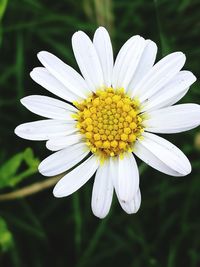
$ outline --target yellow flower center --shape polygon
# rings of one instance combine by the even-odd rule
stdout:
[[[75,117],[77,120],[77,126],[86,139],[86,143],[92,152],[98,154],[102,158],[106,158],[110,156],[123,155],[124,152],[132,150],[134,143],[143,131],[142,121],[142,117],[140,114],[140,104],[137,100],[132,99],[126,94],[125,94],[123,89],[115,90],[112,88],[107,88],[104,90],[99,90],[81,103],[74,103],[79,110]]]

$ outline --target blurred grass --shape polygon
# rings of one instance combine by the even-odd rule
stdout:
[[[184,178],[178,178],[168,177],[150,168],[141,169],[142,206],[138,214],[129,216],[122,212],[115,199],[109,216],[105,220],[101,221],[94,217],[90,209],[90,202],[92,182],[70,197],[63,199],[54,199],[50,189],[28,198],[0,204],[0,266],[7,267],[75,266],[80,267],[104,266],[153,267],[200,267],[200,224],[199,203],[200,199],[199,158],[200,153],[199,136],[199,129],[193,131],[166,137],[182,148],[192,162],[193,168],[192,174]],[[165,0],[112,0],[74,0],[55,1],[51,0],[0,0],[0,93],[0,119],[1,123],[0,152],[0,181],[2,194],[11,190],[7,186],[11,183],[13,190],[47,179],[36,173],[38,161],[28,149],[29,157],[24,156],[27,147],[32,147],[34,154],[41,159],[48,155],[44,143],[32,142],[21,140],[14,135],[13,130],[20,123],[38,118],[20,106],[19,99],[24,96],[31,94],[49,94],[31,80],[28,75],[32,68],[39,65],[35,54],[41,50],[47,50],[56,54],[69,64],[77,68],[72,52],[70,39],[74,31],[85,30],[91,37],[97,25],[105,25],[111,32],[115,54],[120,47],[131,35],[138,34],[155,41],[159,46],[158,59],[167,53],[179,50],[184,52],[187,56],[187,61],[185,69],[191,69],[198,78],[199,74],[199,59],[200,55],[199,40],[200,21],[199,16],[200,2],[196,0],[169,1]],[[200,102],[200,86],[198,81],[191,89],[182,102]],[[24,176],[20,176],[27,168],[31,170]],[[28,158],[33,160],[23,161]],[[12,179],[18,182],[12,183]],[[18,180],[13,179],[18,176]]]

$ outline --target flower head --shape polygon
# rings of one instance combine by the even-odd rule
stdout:
[[[53,55],[44,51],[39,53],[38,57],[44,67],[35,68],[30,74],[33,80],[55,95],[67,101],[67,103],[50,97],[35,95],[26,97],[21,100],[22,104],[31,111],[48,119],[19,125],[15,130],[16,135],[31,140],[47,140],[46,147],[55,152],[40,163],[39,170],[44,176],[53,176],[69,170],[82,161],[79,165],[65,175],[56,185],[53,192],[56,197],[68,196],[78,189],[95,174],[92,196],[92,210],[95,215],[102,218],[108,214],[112,200],[114,189],[121,206],[128,213],[135,213],[139,209],[141,200],[139,185],[139,173],[134,154],[152,167],[166,174],[173,176],[183,176],[191,173],[191,165],[186,156],[175,146],[155,133],[176,133],[192,129],[200,124],[200,107],[196,104],[185,104],[173,105],[185,95],[191,85],[197,78],[189,71],[181,71],[185,61],[185,55],[180,52],[173,53],[154,64],[156,59],[157,47],[153,41],[144,39],[140,36],[133,36],[123,45],[118,54],[114,64],[112,47],[109,35],[105,28],[99,27],[96,31],[92,42],[86,34],[81,31],[76,32],[72,38],[72,44],[75,57],[82,75]]]

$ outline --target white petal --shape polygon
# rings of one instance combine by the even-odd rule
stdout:
[[[111,160],[115,161],[115,162],[117,173],[116,177],[113,177],[113,184],[120,200],[124,202],[127,202],[134,198],[135,195],[139,187],[139,174],[137,164],[134,157],[132,153],[128,153],[124,155],[123,159],[120,159],[120,157],[112,159],[111,157]]]
[[[139,210],[141,203],[141,195],[140,190],[139,188],[134,198],[128,202],[125,202],[119,201],[122,208],[126,213],[131,214],[135,213]]]
[[[78,96],[74,93],[69,90],[60,82],[52,75],[50,73],[46,68],[42,67],[36,67],[38,68],[34,68],[30,74],[31,78],[40,85],[50,92],[57,96],[62,98],[63,99],[71,102],[80,100],[80,97]]]
[[[177,95],[166,104],[167,105],[160,106],[160,108],[163,107],[169,106],[173,105],[183,98],[187,93],[190,88],[186,88],[184,91]],[[156,107],[155,109],[157,109]]]
[[[77,133],[75,133],[71,135],[68,135],[60,137],[52,138],[46,142],[46,146],[49,150],[53,151],[57,151],[63,149],[67,147],[75,144],[81,142],[82,138],[82,135]]]
[[[104,218],[108,213],[109,212],[112,201],[113,194],[113,190],[112,177],[110,176],[109,167],[109,162],[107,159],[103,165],[98,168],[95,178],[93,187],[92,196],[92,200],[91,204],[94,215],[100,218]]]
[[[81,31],[77,31],[72,37],[72,45],[75,57],[78,64],[79,68],[87,83],[90,90],[94,91],[104,85],[103,74],[100,61],[95,48],[92,42],[88,36],[83,32]]]
[[[72,115],[78,110],[71,105],[59,100],[50,97],[37,95],[30,95],[32,96],[23,97],[25,98],[21,99],[21,103],[28,109],[32,112],[41,116],[48,118],[56,119],[61,120],[65,120],[69,121],[73,120]]]
[[[99,58],[101,65],[103,73],[104,83],[107,87],[110,87],[111,85],[112,74],[113,66],[113,53],[112,46],[111,42],[110,37],[107,31],[104,27],[100,27],[95,31],[93,42]]]
[[[134,151],[135,155],[147,164],[153,168],[168,175],[175,176],[181,176],[180,174],[175,171],[174,171],[171,169],[157,157],[149,150],[143,146],[143,144],[137,141],[136,142],[134,146]]]
[[[82,98],[87,98],[90,92],[88,88],[86,83],[79,73],[77,72],[71,67],[52,54],[48,52],[44,51],[42,51],[38,53],[38,58],[40,61],[54,77],[55,77],[70,91],[78,96]]]
[[[141,57],[143,51],[145,46],[145,39],[139,36],[134,36],[131,38],[123,45],[118,54],[114,65],[113,72],[112,84],[114,88],[122,88],[127,89],[128,85],[130,82],[135,72]]]
[[[41,120],[22,124],[16,127],[15,132],[15,134],[22,138],[29,140],[47,140],[53,137],[57,137],[66,135],[67,134],[71,134],[77,131],[77,129],[75,126],[75,122],[57,121],[59,120],[46,119],[48,120]]]
[[[64,176],[56,185],[53,191],[54,196],[57,197],[64,197],[69,195],[73,193],[79,189],[81,187],[90,179],[97,169],[99,165],[99,160],[98,162],[97,158],[93,155],[85,161],[69,173]]]
[[[173,106],[172,106],[157,110],[150,112],[148,112],[148,119],[144,122],[145,126],[145,130],[152,132],[159,133],[176,133],[189,130],[190,129],[197,127],[200,123],[200,105],[194,104],[181,104]]]
[[[186,59],[184,54],[180,52],[175,52],[165,57],[153,66],[151,69],[145,76],[137,86],[137,87],[134,91],[134,96],[136,96],[141,100],[139,101],[143,102],[157,92],[164,86],[180,71],[184,64]]]
[[[155,61],[157,52],[157,46],[154,42],[150,40],[146,40],[145,42],[145,46],[142,54],[138,65],[136,70],[133,76],[131,81],[128,86],[128,93],[132,96],[134,95],[134,91],[137,85],[142,79],[146,74],[152,67]]]
[[[40,173],[44,175],[45,176],[53,176],[64,172],[68,170],[74,166],[82,160],[89,152],[88,147],[83,143],[79,143],[74,145],[73,145],[66,148],[57,152],[56,152],[45,159],[41,162],[38,168]]]
[[[169,175],[174,176],[183,176],[189,174],[191,171],[191,165],[189,161],[182,151],[168,141],[156,135],[148,133],[144,133],[142,140],[137,141],[134,147],[134,152],[138,157],[149,165],[158,170]]]
[[[196,78],[191,72],[187,71],[180,71],[175,77],[160,90],[154,95],[145,102],[142,111],[146,111],[158,109],[167,106],[174,104],[182,98],[188,90],[191,85],[196,81]]]

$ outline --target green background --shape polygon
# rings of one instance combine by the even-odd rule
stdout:
[[[193,168],[192,174],[183,178],[169,177],[152,169],[139,161],[141,177],[142,205],[137,215],[128,215],[123,212],[114,198],[110,214],[104,220],[100,220],[92,215],[90,204],[92,180],[76,193],[68,198],[55,199],[52,194],[52,187],[55,181],[41,176],[37,171],[39,161],[49,155],[44,142],[34,142],[23,140],[14,135],[13,129],[20,123],[35,120],[39,118],[23,108],[19,101],[22,97],[31,94],[51,95],[30,79],[29,74],[32,68],[40,65],[36,56],[37,52],[44,50],[50,51],[77,69],[71,46],[71,35],[78,30],[84,30],[92,37],[97,25],[105,25],[111,34],[115,55],[124,42],[132,35],[139,34],[156,42],[159,48],[157,60],[168,53],[182,50],[188,58],[184,69],[189,69],[198,77],[199,73],[200,45],[199,41],[200,29],[199,11],[200,0],[170,0],[165,0],[64,0],[60,1],[46,0],[0,0],[0,156],[0,267],[43,267],[47,266],[62,267],[122,266],[131,267],[200,267],[200,214],[199,210],[200,196],[199,158],[200,154],[200,132],[196,129],[189,132],[165,137],[184,151],[191,161]],[[196,82],[182,102],[200,102],[200,84]]]

